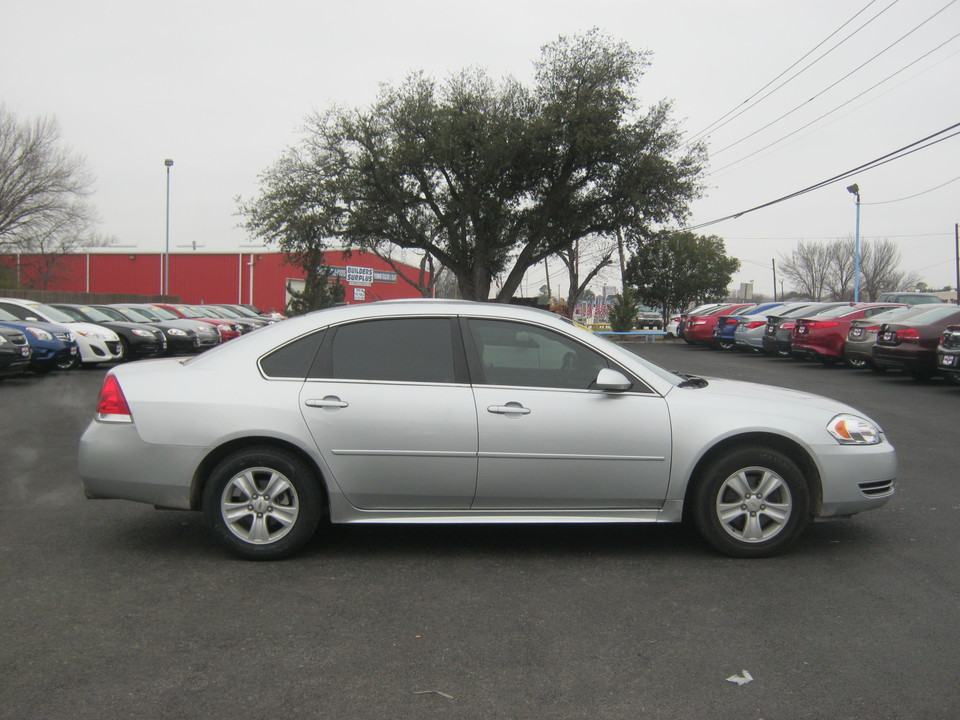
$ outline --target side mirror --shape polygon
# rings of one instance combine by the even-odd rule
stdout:
[[[620,392],[628,390],[632,387],[632,383],[619,371],[608,368],[602,368],[599,372],[594,385],[597,389],[605,391]]]

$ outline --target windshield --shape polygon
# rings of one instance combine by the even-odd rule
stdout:
[[[937,307],[925,310],[915,315],[909,317],[911,323],[924,324],[933,324],[939,321],[947,319],[956,314],[960,314],[960,310],[957,306],[946,304],[942,304]]]
[[[176,310],[185,317],[193,319],[204,317],[204,315],[193,309],[185,306],[177,306]]]
[[[20,321],[16,316],[1,308],[0,309],[0,320],[7,321]]]
[[[127,319],[118,309],[102,307],[100,308],[92,308],[103,314],[112,321],[123,321]],[[134,321],[138,322],[142,321],[142,318]]]
[[[215,312],[223,316],[230,318],[239,318],[243,317],[237,312],[229,308],[222,306],[218,306],[215,310]]]
[[[49,318],[51,322],[66,323],[72,323],[77,321],[63,311],[53,307],[39,303],[30,303],[27,307]]]
[[[174,320],[179,318],[176,314],[164,308],[161,308],[157,306],[150,306],[150,308],[140,308],[140,310],[150,316],[154,316],[159,319]]]
[[[237,313],[244,317],[259,318],[257,314],[247,308],[240,306],[236,306],[234,309]]]
[[[92,322],[98,323],[105,322],[109,322],[113,319],[102,311],[96,308],[88,307],[83,307],[76,310],[81,314]]]

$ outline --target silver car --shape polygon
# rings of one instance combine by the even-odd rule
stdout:
[[[418,299],[341,306],[286,320],[191,358],[151,360],[112,369],[105,378],[95,416],[80,440],[80,472],[87,497],[129,499],[162,507],[201,510],[214,536],[235,554],[252,559],[275,559],[293,554],[309,540],[322,519],[337,523],[510,523],[693,522],[705,539],[721,552],[738,557],[772,556],[788,547],[813,518],[840,517],[883,506],[894,492],[895,452],[878,425],[849,406],[811,394],[743,382],[676,375],[548,312],[507,305]]]

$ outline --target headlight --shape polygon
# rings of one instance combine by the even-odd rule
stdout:
[[[143,337],[156,338],[153,332],[147,330],[143,330],[135,327],[132,331],[137,336]]]
[[[37,339],[45,341],[51,341],[54,339],[52,334],[40,328],[29,327],[25,329],[37,338]]]
[[[5,337],[1,334],[0,335],[0,345],[6,344],[8,342]]]
[[[843,414],[834,417],[827,426],[827,430],[839,443],[847,445],[869,445],[881,443],[881,429],[877,426],[863,418],[852,415]]]
[[[177,328],[170,328],[166,331],[168,335],[177,336],[186,336],[187,332],[181,329]]]

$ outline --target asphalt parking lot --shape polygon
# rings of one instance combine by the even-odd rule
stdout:
[[[960,701],[958,522],[960,518],[956,436],[960,388],[888,375],[699,349],[664,341],[629,347],[671,369],[775,384],[824,394],[848,402],[880,422],[899,451],[899,492],[882,510],[814,526],[788,555],[770,560],[735,560],[716,555],[693,533],[675,526],[336,527],[323,532],[298,557],[278,563],[249,563],[229,557],[207,537],[198,514],[162,511],[129,502],[84,500],[76,471],[76,441],[92,415],[103,369],[0,382],[0,481],[4,496],[0,550],[4,579],[0,605],[0,718],[955,718]],[[573,419],[558,419],[558,431],[576,431]]]

